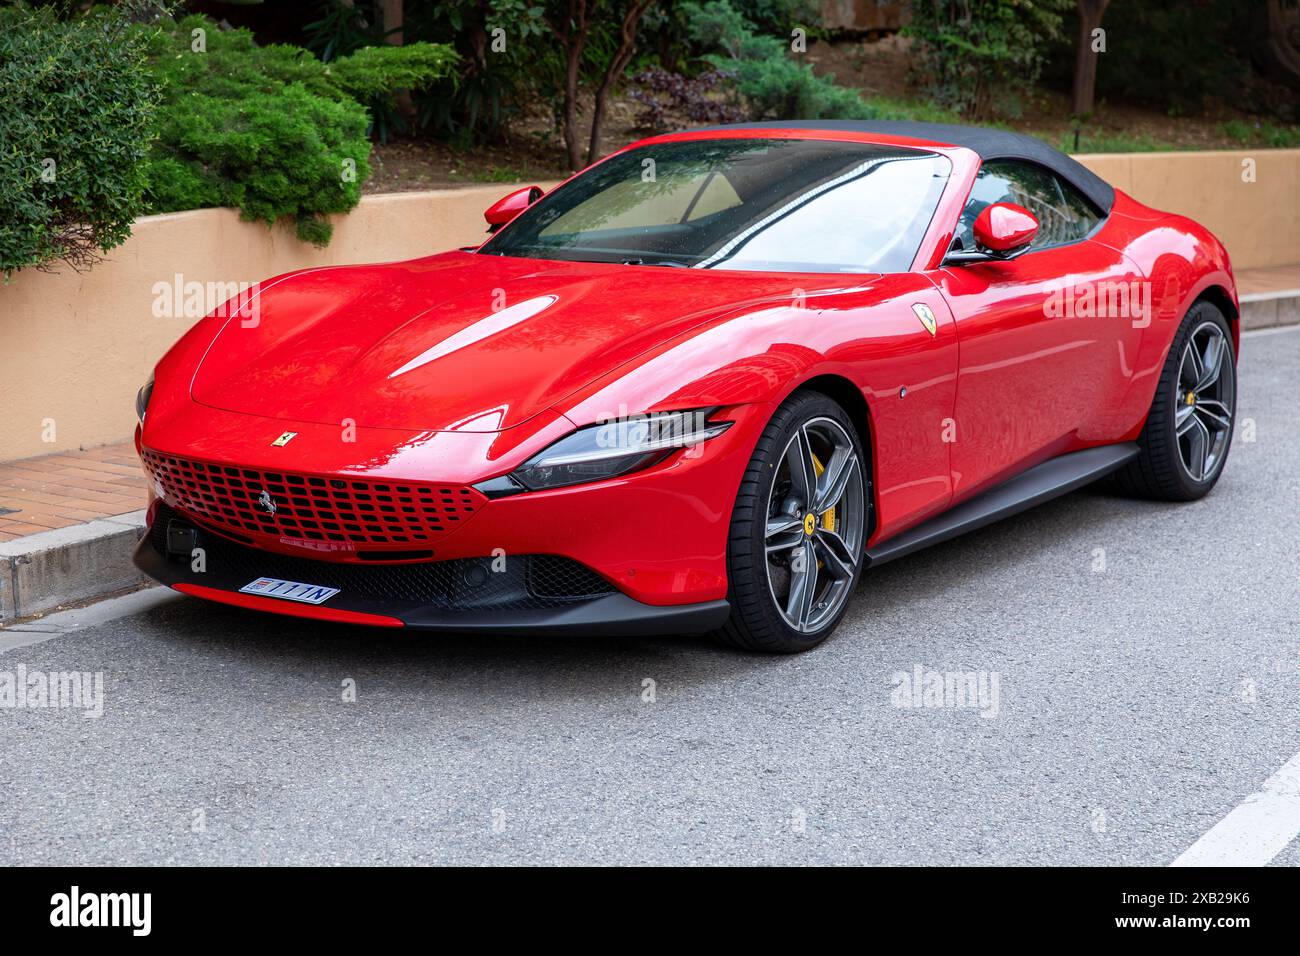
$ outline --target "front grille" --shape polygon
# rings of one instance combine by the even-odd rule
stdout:
[[[601,577],[575,560],[555,555],[507,555],[505,559],[475,558],[403,564],[354,564],[298,558],[245,546],[199,529],[199,546],[203,549],[206,572],[246,583],[263,576],[336,588],[347,595],[382,600],[406,601],[443,610],[512,609],[547,608],[572,604],[614,593],[616,589]],[[150,541],[158,552],[167,557],[167,525],[172,521],[188,525],[184,518],[160,502],[150,532]],[[189,565],[190,554],[172,558]],[[200,574],[192,579],[201,584]]]
[[[144,449],[141,456],[147,471],[177,509],[215,527],[241,536],[254,535],[334,545],[344,550],[413,550],[434,540],[469,518],[487,499],[469,486],[310,475],[268,471],[185,459]]]

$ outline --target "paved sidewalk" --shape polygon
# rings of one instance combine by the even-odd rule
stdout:
[[[145,479],[132,441],[83,451],[71,451],[0,464],[0,542],[135,511],[146,506]]]
[[[1300,295],[1300,264],[1287,265],[1243,270],[1236,273],[1239,296],[1258,294],[1275,294],[1290,291]]]

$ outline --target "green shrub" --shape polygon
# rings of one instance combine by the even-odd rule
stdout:
[[[146,171],[150,209],[161,212],[221,205],[239,207],[244,217],[272,224],[283,218],[294,221],[300,239],[324,246],[332,231],[326,215],[353,209],[369,171],[368,113],[358,98],[368,99],[404,87],[415,87],[450,73],[455,58],[448,48],[426,44],[366,49],[326,65],[301,48],[284,45],[257,46],[248,30],[222,30],[204,17],[190,16],[155,35],[148,63],[162,90],[158,140]]]
[[[545,78],[554,72],[555,48],[545,23],[543,6],[535,0],[440,0],[436,3],[405,3],[402,31],[405,42],[425,41],[453,51],[457,55],[458,73],[411,91],[416,110],[415,125],[466,145],[499,137],[510,118],[548,97]],[[388,34],[383,25],[383,4],[373,0],[318,0],[319,18],[305,25],[308,46],[328,63],[362,49],[387,45]],[[381,104],[372,107],[380,139],[406,125],[402,114]],[[496,29],[504,30],[505,49],[498,47]]]
[[[132,28],[116,13],[59,21],[47,7],[35,11],[19,6],[0,9],[0,85],[5,101],[0,114],[0,274],[27,267],[46,268],[60,260],[80,271],[127,238],[132,221],[144,210],[144,158],[148,154],[156,93],[142,65],[147,37],[142,28]]]
[[[909,21],[902,31],[914,40],[917,78],[929,97],[939,105],[981,120],[995,113],[1019,116],[1019,90],[1030,87],[1039,76],[1048,44],[1062,35],[1063,13],[1074,5],[1070,0],[912,0]]]
[[[736,89],[746,102],[752,119],[778,119],[877,118],[879,114],[854,91],[837,85],[832,79],[815,76],[810,64],[798,62],[788,53],[787,38],[755,33],[754,25],[727,0],[703,5],[691,2],[682,5],[692,40],[703,48],[721,47],[723,52],[708,54],[703,58],[716,68],[734,73]]]

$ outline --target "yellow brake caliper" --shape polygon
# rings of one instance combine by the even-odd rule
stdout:
[[[835,509],[832,505],[820,518],[821,527],[828,531],[834,532],[835,528]],[[825,471],[825,467],[820,461],[816,454],[812,452],[812,459],[816,475],[820,476]],[[824,564],[819,558],[817,565],[819,570],[824,569]]]
[[[833,532],[835,529],[835,509],[832,505],[820,518],[821,525],[825,530]],[[820,476],[825,471],[825,467],[820,461],[814,452],[812,458],[816,475]]]

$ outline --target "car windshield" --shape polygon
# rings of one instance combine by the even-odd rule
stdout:
[[[479,249],[480,253],[520,257],[754,271],[831,272],[900,272],[909,270],[951,169],[948,159],[935,153],[879,145],[807,139],[709,139],[652,144],[613,156],[538,201]]]

